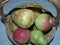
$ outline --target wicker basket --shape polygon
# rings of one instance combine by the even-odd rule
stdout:
[[[19,44],[14,41],[13,38],[13,34],[11,30],[11,24],[12,22],[11,15],[9,15],[7,16],[8,22],[7,24],[6,22],[6,32],[9,38],[14,44],[19,45]],[[11,13],[14,9],[22,8],[20,9],[25,8],[29,8],[27,7],[31,8],[35,8],[42,9],[42,12],[44,9],[44,12],[48,12],[51,13],[49,11],[43,8],[43,7],[36,3],[31,3],[25,4],[25,3],[22,5],[20,5],[16,7],[13,9],[12,9]],[[56,30],[56,26],[53,26],[51,30],[46,34],[45,35],[47,43],[51,43],[50,42],[53,38]]]
[[[17,6],[13,9],[12,9],[7,17],[7,22],[5,22],[6,26],[6,32],[9,39],[12,43],[16,45],[21,45],[17,43],[13,40],[13,32],[11,30],[11,22],[12,24],[11,13],[15,10],[25,8],[30,8],[28,9],[33,8],[41,9],[42,12],[46,13],[51,14],[49,11],[39,4],[35,3],[23,3],[25,4],[21,4]],[[53,26],[51,30],[47,33],[46,32],[45,36],[47,43],[47,45],[53,40],[55,33],[55,32],[57,28],[57,26]],[[25,45],[33,45],[29,43],[27,44],[22,44]]]

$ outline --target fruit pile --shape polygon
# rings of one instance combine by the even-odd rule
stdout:
[[[18,43],[23,45],[24,44],[30,43],[36,45],[47,45],[46,38],[45,40],[44,34],[46,33],[52,28],[54,20],[56,20],[51,16],[50,15],[50,14],[45,13],[41,13],[41,12],[37,10],[25,9],[20,9],[15,11],[10,15],[12,15],[12,19],[13,21],[11,25],[11,29],[13,33],[13,40]]]

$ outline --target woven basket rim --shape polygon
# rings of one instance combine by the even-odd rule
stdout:
[[[13,40],[12,33],[10,30],[10,26],[9,28],[11,22],[11,18],[10,13],[9,16],[7,16],[8,22],[9,23],[5,23],[6,25],[6,31],[7,35],[11,41],[15,44],[18,44]],[[49,11],[38,4],[36,3],[27,3],[25,4],[24,2],[24,4],[20,6],[16,6],[14,9],[17,8],[21,8],[30,7],[38,7],[48,12],[51,12]],[[50,33],[46,34],[45,37],[48,36],[49,36],[51,35],[52,36],[47,38],[49,39],[45,38],[47,39],[47,43],[49,43],[53,38],[55,34],[56,28],[57,27],[53,27]],[[11,10],[9,13],[12,11],[13,9]],[[10,35],[10,33],[11,33],[11,34]]]

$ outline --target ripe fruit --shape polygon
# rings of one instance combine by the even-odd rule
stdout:
[[[22,44],[26,43],[29,39],[29,37],[30,31],[27,29],[18,28],[14,33],[13,37],[14,41],[15,41],[20,44]]]
[[[48,14],[40,14],[35,21],[35,24],[38,29],[44,32],[48,31],[53,25],[53,20],[55,19]]]
[[[30,35],[30,39],[33,44],[38,45],[46,45],[46,41],[44,36],[42,32],[38,30],[32,30],[32,31]]]
[[[22,28],[28,28],[34,23],[35,19],[34,12],[32,10],[28,9],[19,9],[21,10],[17,10],[13,13],[12,14],[12,18],[15,23]]]
[[[15,23],[12,22],[11,27],[12,32],[15,32],[18,27]]]

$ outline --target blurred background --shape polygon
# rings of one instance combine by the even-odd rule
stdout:
[[[49,2],[46,0],[9,0],[9,2],[5,4],[4,8],[2,9],[4,9],[4,13],[5,15],[9,13],[10,9],[11,10],[16,6],[22,3],[27,3],[30,2],[28,3],[33,2],[38,3],[47,9],[52,13],[55,18],[57,13],[55,7]],[[4,24],[2,23],[1,19],[2,17],[0,15],[0,45],[13,45],[9,40],[6,33],[6,28]],[[56,31],[55,36],[53,40],[49,45],[60,45],[60,23],[59,21],[59,25]],[[60,0],[57,1],[60,3]]]

